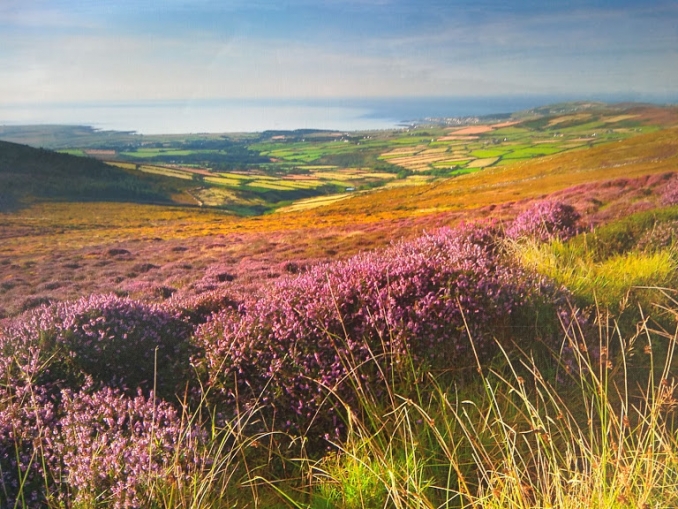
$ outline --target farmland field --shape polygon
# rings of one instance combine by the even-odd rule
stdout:
[[[466,174],[575,150],[582,150],[613,141],[620,141],[658,129],[648,109],[597,105],[572,105],[570,113],[556,115],[519,113],[509,120],[473,119],[466,125],[451,127],[424,123],[390,131],[344,132],[303,130],[231,135],[194,135],[144,136],[125,133],[99,133],[80,130],[68,130],[75,145],[63,146],[69,135],[56,136],[52,129],[48,131],[49,140],[60,139],[60,150],[71,154],[98,158],[124,169],[177,179],[193,185],[182,202],[221,208],[245,215],[261,214],[303,199],[305,209],[315,203],[326,203],[325,197],[386,187],[408,187],[431,179],[412,179],[413,174],[440,179]],[[28,140],[35,140],[38,133],[34,129],[22,131]]]

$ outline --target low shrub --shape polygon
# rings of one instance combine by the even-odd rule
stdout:
[[[577,250],[596,262],[603,261],[612,256],[623,254],[633,249],[652,250],[652,244],[655,240],[660,242],[665,246],[669,246],[671,235],[670,230],[678,219],[678,207],[667,207],[636,213],[597,227],[593,232],[572,239],[567,243],[577,246]]]
[[[164,309],[168,310],[182,319],[194,325],[198,325],[204,323],[214,314],[225,309],[237,309],[239,305],[238,297],[226,292],[223,290],[213,290],[194,295],[176,295],[164,305]]]
[[[407,385],[408,381],[399,379],[402,362],[412,362],[422,370],[455,371],[460,377],[475,365],[475,353],[485,361],[496,353],[495,336],[507,344],[509,339],[520,336],[527,344],[531,336],[527,327],[515,330],[527,323],[517,318],[526,315],[532,306],[547,305],[555,308],[563,296],[547,282],[516,267],[502,256],[495,230],[489,227],[467,226],[457,230],[444,229],[411,242],[400,243],[384,251],[358,255],[346,261],[318,266],[296,277],[281,278],[255,297],[245,299],[238,309],[227,309],[196,329],[196,339],[204,354],[193,360],[207,378],[207,385],[229,401],[247,405],[260,403],[270,410],[269,418],[283,429],[300,434],[312,425],[315,433],[341,434],[344,425],[341,411],[328,405],[319,413],[327,398],[353,405],[356,386],[382,394],[384,382]],[[475,352],[470,347],[469,333],[475,340]]]
[[[80,391],[63,390],[58,405],[38,387],[25,386],[13,391],[3,387],[0,414],[0,506],[32,508],[53,507],[93,507],[138,508],[146,506],[145,497],[149,488],[171,470],[175,483],[185,482],[192,471],[200,468],[200,446],[204,441],[204,433],[197,427],[187,425],[172,406],[151,396],[147,398],[139,394],[135,397],[124,396],[120,391],[109,388],[96,391],[88,384]]]
[[[160,307],[110,295],[96,295],[69,302],[65,302],[39,308],[11,321],[0,336],[4,355],[16,359],[16,369],[23,371],[30,370],[34,383],[76,388],[81,386],[85,376],[90,376],[99,387],[114,387],[126,390],[133,395],[138,387],[148,393],[156,385],[157,391],[162,397],[173,398],[177,391],[182,391],[191,374],[189,360],[191,353],[190,339],[193,326]]]
[[[555,238],[566,240],[578,234],[581,230],[579,223],[581,216],[572,206],[558,201],[547,201],[537,202],[517,216],[506,232],[507,236],[511,238],[529,237],[542,241],[547,241]]]
[[[45,440],[56,431],[57,412],[55,403],[44,390],[28,385],[14,386],[9,384],[0,388],[0,507],[44,508],[47,495],[45,488],[50,470],[54,465],[50,454],[45,455]]]
[[[673,178],[667,183],[662,192],[661,197],[661,203],[666,206],[671,206],[678,205],[678,178]]]

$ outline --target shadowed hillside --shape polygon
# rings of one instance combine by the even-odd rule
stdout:
[[[10,211],[33,201],[101,201],[174,203],[173,195],[181,192],[180,184],[164,178],[146,175],[132,174],[124,170],[107,165],[97,160],[67,155],[7,142],[0,142],[0,210]]]

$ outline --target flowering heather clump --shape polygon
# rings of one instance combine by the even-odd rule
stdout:
[[[182,380],[183,363],[189,364],[187,347],[191,327],[160,308],[110,296],[95,296],[88,299],[41,308],[12,321],[0,330],[0,442],[0,507],[43,507],[54,502],[61,507],[143,507],[142,492],[151,482],[163,478],[170,465],[176,482],[191,469],[199,468],[197,448],[202,436],[197,430],[182,423],[177,411],[169,404],[153,396],[143,397],[140,389],[135,398],[126,396],[119,390],[105,385],[152,387],[155,349],[158,349],[158,385],[173,398],[176,381]]]
[[[20,507],[37,508],[45,506],[45,468],[52,466],[51,462],[43,463],[44,441],[54,428],[56,422],[55,403],[39,388],[24,386],[13,387],[9,386],[0,388],[0,507]]]
[[[234,281],[236,277],[231,268],[225,265],[219,263],[208,266],[201,280],[195,283],[196,291],[201,292],[212,291],[217,289],[225,284]]]
[[[205,352],[196,362],[208,375],[210,384],[227,397],[259,401],[271,408],[276,422],[293,431],[303,431],[310,423],[329,433],[340,433],[342,424],[339,415],[332,410],[316,413],[330,390],[351,405],[355,394],[347,378],[354,378],[378,395],[383,383],[397,381],[398,362],[410,356],[418,366],[447,370],[474,367],[475,361],[468,333],[472,336],[476,350],[482,361],[495,353],[495,338],[508,338],[515,312],[540,299],[553,301],[554,291],[537,278],[506,262],[499,251],[494,230],[486,227],[467,226],[458,230],[445,229],[417,240],[396,245],[384,251],[358,255],[346,261],[314,267],[297,277],[282,278],[272,284],[257,298],[246,299],[238,310],[227,309],[197,329],[196,339]]]
[[[65,504],[91,507],[102,503],[117,508],[144,507],[143,490],[152,481],[163,477],[171,465],[182,464],[182,469],[173,468],[171,473],[187,472],[189,467],[194,467],[198,458],[194,445],[200,442],[200,433],[194,430],[187,436],[176,410],[167,403],[138,395],[134,398],[125,397],[116,390],[106,388],[97,392],[82,391],[77,393],[65,391],[63,395],[63,415],[58,424],[59,434],[55,440],[49,441],[55,464],[60,464],[53,475],[62,482],[54,498]]]
[[[665,206],[672,206],[678,204],[678,178],[673,178],[668,182],[663,191],[661,195],[661,203]]]
[[[546,241],[556,238],[566,240],[578,234],[582,230],[577,223],[582,216],[570,205],[556,201],[542,201],[536,203],[520,214],[516,218],[506,232],[507,236],[511,238],[531,237],[541,241]]]
[[[6,351],[5,355],[12,355],[32,349],[39,352],[40,362],[45,363],[34,375],[40,378],[39,383],[50,382],[68,386],[82,384],[82,375],[89,375],[102,386],[125,388],[134,393],[138,386],[147,391],[152,389],[156,376],[158,393],[172,398],[177,390],[182,390],[189,372],[189,342],[193,327],[160,307],[110,295],[96,295],[73,301],[40,308],[15,319],[5,330],[3,344]]]
[[[143,300],[151,299],[160,300],[164,300],[170,298],[177,290],[176,288],[156,283],[157,282],[138,280],[131,280],[121,285],[121,289],[116,291],[116,295],[121,295],[136,297]]]
[[[143,491],[151,482],[162,478],[171,467],[175,482],[183,482],[176,476],[188,476],[188,472],[200,467],[198,448],[205,437],[197,428],[188,428],[169,404],[139,395],[134,398],[126,397],[116,390],[108,388],[92,392],[89,385],[82,390],[76,393],[66,389],[61,395],[61,406],[57,405],[37,388],[21,388],[12,394],[3,389],[0,417],[0,507],[45,507],[48,501],[62,507],[99,507],[134,508],[143,507]]]
[[[237,309],[238,305],[238,301],[230,294],[222,290],[214,290],[194,295],[174,297],[165,304],[164,308],[178,316],[183,320],[195,325],[205,323],[211,315],[227,308]]]

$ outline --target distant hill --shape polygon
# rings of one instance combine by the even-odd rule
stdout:
[[[76,147],[82,148],[102,145],[121,148],[138,145],[142,136],[132,131],[109,131],[97,129],[90,126],[66,125],[22,125],[14,126],[0,125],[0,140],[32,146],[46,148],[55,150]]]
[[[0,211],[12,210],[26,203],[37,201],[108,201],[174,203],[172,196],[182,192],[181,183],[173,179],[167,179],[163,177],[131,172],[111,166],[94,159],[73,156],[13,143],[0,141]]]

